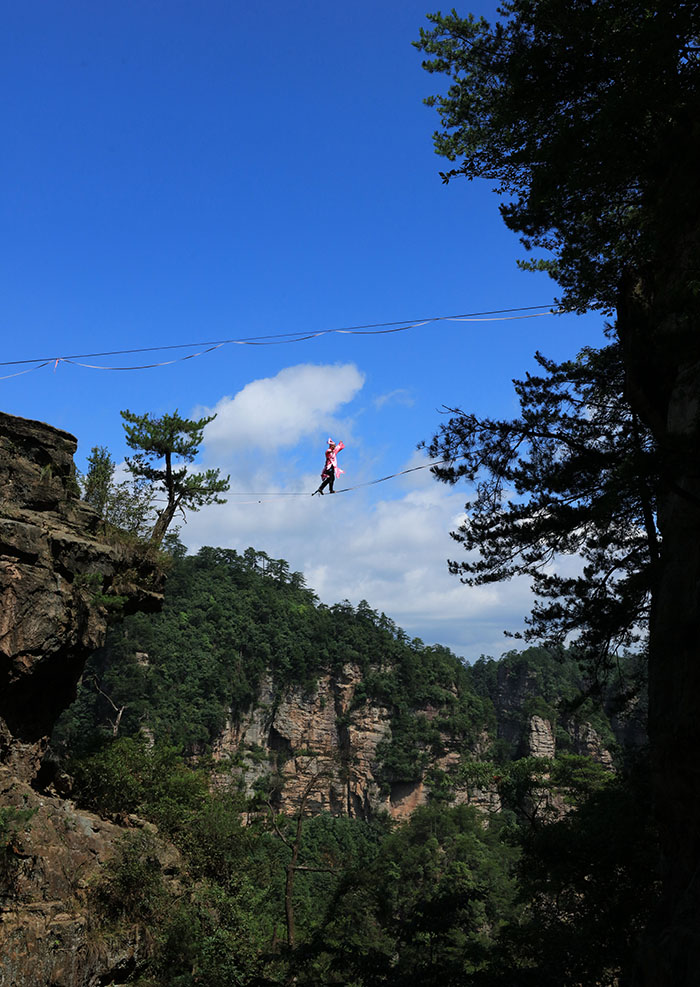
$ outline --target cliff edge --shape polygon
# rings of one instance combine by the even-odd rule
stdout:
[[[103,643],[111,607],[119,599],[126,612],[159,609],[162,601],[162,578],[143,547],[107,536],[103,522],[91,508],[80,501],[73,460],[78,441],[71,435],[46,424],[0,413],[0,761],[18,778],[28,782],[35,777],[56,717],[72,700],[87,657]]]
[[[55,720],[73,698],[87,658],[103,641],[112,612],[155,611],[161,607],[163,575],[144,546],[125,540],[107,527],[90,507],[80,501],[73,460],[78,441],[71,435],[45,424],[0,413],[0,838],[0,987],[35,987],[42,982],[71,987],[113,982],[111,973],[132,969],[148,949],[138,938],[123,937],[96,945],[90,917],[89,888],[117,848],[125,830],[77,809],[71,802],[33,789]]]

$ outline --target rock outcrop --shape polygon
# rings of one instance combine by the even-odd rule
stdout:
[[[554,733],[551,722],[538,715],[532,715],[529,721],[527,739],[527,756],[542,758],[550,758],[554,757],[556,746]]]
[[[20,826],[9,844],[0,846],[0,987],[89,987],[126,982],[128,975],[144,965],[152,945],[137,923],[125,923],[104,931],[94,906],[95,887],[125,836],[150,826],[132,817],[130,830],[78,808],[71,802],[33,790],[29,785],[11,776],[9,769],[0,767],[0,805],[6,812],[15,810],[27,816],[27,824]],[[153,844],[166,879],[176,880],[181,862],[173,848],[154,840]]]
[[[74,699],[76,686],[88,656],[103,643],[111,605],[119,596],[126,612],[157,609],[161,603],[162,580],[147,553],[131,544],[106,539],[100,517],[79,499],[72,458],[78,443],[73,436],[50,426],[0,413],[0,763],[8,765],[16,776],[29,781],[35,776],[56,717]]]
[[[555,699],[550,704],[543,699],[537,670],[526,663],[500,665],[493,693],[495,720],[491,736],[485,731],[475,740],[441,729],[439,741],[414,749],[415,778],[393,781],[382,763],[392,742],[392,710],[366,699],[361,668],[349,662],[340,673],[322,675],[310,690],[289,686],[279,691],[269,674],[262,679],[257,700],[248,712],[231,716],[214,745],[214,758],[220,763],[222,783],[230,783],[231,777],[240,780],[249,796],[257,790],[267,791],[280,812],[294,815],[303,801],[307,813],[327,812],[366,820],[383,811],[400,822],[436,794],[454,804],[471,804],[486,813],[502,810],[498,771],[491,778],[483,762],[489,762],[494,741],[506,743],[511,757],[553,759],[560,749],[591,758],[612,771],[614,755],[591,723],[566,712]],[[429,706],[413,709],[412,717],[449,722],[444,710]],[[382,670],[390,677],[392,668]]]
[[[236,719],[231,718],[214,747],[214,758],[220,762],[230,761],[232,774],[241,778],[249,795],[261,781],[273,788],[277,806],[282,813],[294,814],[304,799],[305,810],[366,819],[384,811],[397,820],[405,819],[429,798],[430,782],[425,768],[415,780],[389,783],[382,778],[380,745],[391,740],[391,714],[388,708],[365,700],[355,704],[355,691],[363,681],[359,667],[348,663],[338,676],[323,675],[310,692],[290,687],[277,696],[271,678],[264,678],[257,701],[248,713]],[[429,772],[450,772],[464,760],[473,758],[476,753],[457,738],[443,735],[443,754],[429,757]],[[484,810],[498,811],[501,805],[496,791],[485,791],[464,783],[455,786],[454,802],[476,804]],[[429,708],[416,710],[414,715],[431,717],[436,711]]]
[[[548,704],[542,699],[536,671],[523,663],[513,668],[504,662],[498,669],[497,687],[493,696],[497,725],[497,736],[507,742],[516,756],[551,758],[557,753],[557,732],[555,728],[557,719],[567,738],[567,746],[573,753],[590,757],[609,769],[613,768],[613,757],[604,740],[590,723],[571,715],[557,716],[557,710],[552,706],[550,713],[534,712],[524,715],[530,703],[538,702],[546,708]]]
[[[50,426],[0,413],[0,838],[0,987],[84,987],[115,982],[139,965],[146,947],[136,934],[104,938],[91,931],[87,888],[98,878],[124,829],[77,809],[71,803],[33,788],[55,719],[72,700],[87,657],[102,644],[113,607],[128,612],[156,610],[161,606],[163,577],[146,550],[108,533],[98,515],[80,500],[72,458],[78,444],[73,436]],[[26,823],[15,832],[12,823],[26,818]]]
[[[247,713],[230,718],[214,745],[213,756],[223,770],[219,777],[222,784],[229,784],[232,778],[240,780],[249,796],[260,786],[271,794],[278,810],[292,816],[304,800],[305,812],[321,812],[367,819],[383,811],[399,822],[428,801],[438,779],[447,780],[451,803],[473,805],[486,813],[502,810],[497,781],[483,783],[483,772],[469,770],[469,766],[486,758],[493,739],[505,738],[517,757],[554,758],[558,745],[554,721],[538,714],[523,715],[523,709],[536,692],[534,682],[524,670],[516,676],[502,675],[496,699],[496,735],[483,734],[475,743],[447,733],[441,734],[440,753],[425,749],[424,766],[413,780],[387,782],[381,759],[392,737],[392,717],[390,709],[365,699],[356,703],[355,694],[363,679],[358,666],[348,663],[339,675],[323,674],[311,691],[289,686],[279,693],[269,675],[261,683],[258,699]],[[590,723],[570,717],[560,724],[564,732],[567,750],[592,758],[612,770],[613,756]],[[414,710],[414,717],[434,718],[439,711],[429,707]]]

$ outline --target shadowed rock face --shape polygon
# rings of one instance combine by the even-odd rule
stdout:
[[[143,548],[108,536],[98,515],[79,500],[73,461],[76,438],[49,425],[0,414],[0,809],[29,811],[31,817],[14,839],[0,894],[0,986],[29,987],[50,983],[58,987],[77,987],[120,982],[146,962],[150,945],[136,928],[131,935],[100,937],[92,927],[89,889],[115,851],[124,829],[94,816],[49,793],[39,794],[31,788],[56,718],[72,700],[87,657],[104,642],[110,597],[120,597],[124,612],[159,610],[163,578]],[[161,846],[164,861],[169,851]]]
[[[78,444],[74,437],[49,425],[0,413],[0,763],[6,764],[19,779],[30,780],[35,776],[56,717],[74,699],[76,686],[88,655],[103,643],[108,620],[107,604],[109,596],[125,595],[127,612],[159,609],[161,602],[161,578],[141,547],[107,541],[99,516],[79,499],[72,458]]]
[[[153,847],[166,880],[172,884],[180,875],[180,859],[174,848],[157,840],[154,827],[132,816],[125,820],[126,828],[79,808],[69,801],[38,793],[27,784],[11,776],[7,768],[0,766],[0,806],[33,814],[15,836],[0,884],[0,987],[96,987],[107,984],[122,984],[146,965],[152,950],[152,938],[136,922],[105,935],[94,905],[92,889],[104,874],[104,869],[123,841],[145,831],[154,836]]]

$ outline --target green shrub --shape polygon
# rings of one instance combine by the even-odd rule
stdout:
[[[102,880],[94,887],[92,897],[102,920],[116,922],[122,921],[155,924],[165,912],[168,898],[163,879],[162,867],[158,856],[156,840],[152,834],[143,829],[126,835],[119,841],[114,858],[107,863]]]

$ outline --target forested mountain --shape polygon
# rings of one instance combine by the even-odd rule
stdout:
[[[203,548],[196,556],[176,559],[168,577],[166,602],[161,614],[141,620],[137,614],[115,627],[105,647],[95,654],[85,674],[81,699],[64,719],[60,735],[62,740],[71,735],[82,743],[95,728],[109,724],[112,703],[125,707],[119,732],[132,735],[145,727],[158,738],[184,747],[211,744],[229,717],[242,715],[257,699],[264,676],[272,678],[277,699],[289,685],[310,692],[326,672],[338,674],[350,663],[358,667],[365,696],[401,711],[421,704],[448,705],[454,714],[470,714],[477,730],[485,724],[486,709],[469,688],[469,674],[449,650],[412,640],[386,616],[377,614],[364,600],[356,610],[346,602],[330,607],[320,604],[300,573],[290,572],[288,564],[251,549],[240,555],[234,550]],[[397,674],[385,674],[390,666]]]
[[[387,617],[372,610],[368,604],[323,606],[286,563],[250,549],[241,555],[233,550],[203,548],[195,557],[178,557],[171,572],[163,612],[154,617],[132,616],[113,629],[106,644],[88,663],[78,700],[58,723],[53,747],[74,757],[88,752],[106,738],[129,737],[172,746],[185,756],[209,754],[248,793],[267,791],[281,811],[294,814],[304,784],[318,775],[311,798],[318,809],[367,818],[382,810],[401,818],[437,793],[454,801],[500,806],[497,785],[474,782],[473,763],[508,762],[522,756],[587,755],[610,767],[619,748],[608,713],[615,713],[613,696],[591,695],[575,654],[532,648],[497,661],[482,659],[470,668],[444,648],[411,639]],[[627,698],[618,681],[615,696],[623,706]],[[632,658],[625,673],[635,673]]]
[[[315,984],[513,984],[539,984],[612,983],[628,966],[656,886],[644,769],[618,739],[623,716],[642,707],[633,657],[622,669],[614,690],[594,690],[572,653],[530,649],[466,666],[446,649],[414,640],[367,604],[323,606],[286,563],[258,552],[209,549],[174,560],[162,613],[148,619],[135,614],[116,626],[86,669],[78,699],[60,720],[53,738],[57,786],[70,784],[77,803],[132,827],[92,897],[97,930],[107,938],[138,926],[152,944],[132,981],[144,985]],[[172,840],[181,853],[176,895],[156,839]]]

